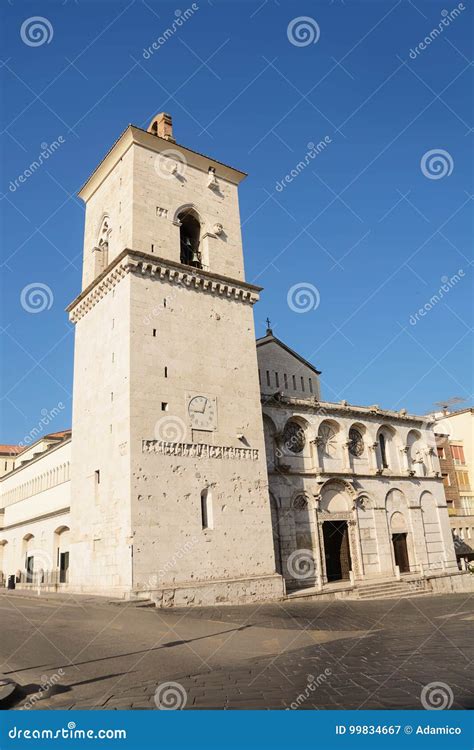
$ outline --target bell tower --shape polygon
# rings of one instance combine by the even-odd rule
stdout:
[[[245,281],[237,187],[246,174],[176,143],[170,115],[162,113],[154,117],[147,131],[129,125],[79,192],[86,208],[82,293],[67,308],[76,327],[74,377],[71,584],[73,589],[152,597],[162,606],[260,600],[282,596],[282,581],[275,568],[253,316],[260,289]]]

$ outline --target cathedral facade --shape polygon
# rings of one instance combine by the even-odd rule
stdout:
[[[306,591],[315,595],[351,591],[370,582],[456,578],[458,572],[432,427],[420,416],[321,401],[318,370],[275,337],[270,329],[255,345],[253,307],[262,289],[245,281],[237,188],[245,173],[175,143],[168,114],[156,116],[147,131],[129,125],[79,192],[86,205],[82,291],[67,309],[75,328],[74,396],[72,432],[46,436],[30,448],[16,453],[12,468],[0,480],[0,568],[4,583],[128,597],[147,597],[164,606],[276,599]]]

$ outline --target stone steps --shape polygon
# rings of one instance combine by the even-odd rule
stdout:
[[[371,584],[358,588],[356,592],[358,599],[382,599],[405,598],[429,594],[430,590],[425,581],[421,580],[411,581],[390,581]]]

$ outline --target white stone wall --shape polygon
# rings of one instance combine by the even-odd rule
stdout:
[[[85,314],[76,324],[75,341],[72,472],[71,477],[71,588],[79,591],[102,592],[121,594],[130,590],[132,550],[130,496],[130,278],[126,276]]]
[[[132,280],[132,341],[131,364],[132,418],[132,523],[134,531],[134,586],[141,588],[173,587],[186,582],[264,576],[275,573],[254,337],[252,306],[248,303],[169,283],[156,277],[148,278],[133,274]],[[200,443],[256,451],[258,458],[196,458],[143,453],[141,441],[153,439],[190,444]],[[192,430],[188,410],[189,396],[203,393],[217,401],[217,429],[208,432]],[[200,492],[207,488],[212,493],[213,529],[202,529]]]
[[[132,247],[132,231],[133,215],[132,211],[133,189],[133,151],[131,147],[116,163],[106,177],[88,200],[85,219],[83,259],[83,278],[82,289],[86,288],[96,277],[94,248],[98,245],[99,234],[104,217],[109,217],[111,231],[109,235],[108,262],[112,262],[124,249]]]
[[[6,476],[0,482],[0,507],[3,511],[0,516],[0,569],[4,579],[18,571],[25,572],[25,537],[32,537],[29,541],[29,553],[35,556],[35,570],[41,568],[48,572],[57,570],[57,533],[70,525],[70,484],[69,477],[71,442],[67,441],[37,458]]]
[[[179,227],[176,222],[177,215],[184,207],[194,207],[201,220],[201,248],[204,268],[214,273],[237,279],[244,279],[244,270],[237,186],[221,176],[217,168],[218,190],[207,187],[208,173],[184,162],[178,162],[179,168],[176,175],[170,174],[168,162],[172,163],[173,159],[138,145],[133,145],[133,227],[131,248],[148,253],[154,252],[157,256],[180,263]],[[183,153],[182,160],[186,159],[185,153],[175,144],[170,144],[170,153]],[[222,224],[223,234],[216,236],[214,230],[216,224]]]

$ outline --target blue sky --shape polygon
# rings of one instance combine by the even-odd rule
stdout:
[[[3,2],[1,87],[2,103],[2,379],[1,442],[18,442],[39,422],[43,413],[64,404],[48,431],[69,427],[72,392],[73,330],[63,309],[79,293],[84,209],[75,193],[129,122],[145,127],[157,111],[171,112],[177,141],[250,173],[240,191],[247,279],[266,288],[255,310],[257,335],[263,335],[268,315],[275,334],[322,370],[323,398],[426,413],[436,401],[459,395],[471,403],[472,363],[472,68],[472,4],[466,1],[457,17],[445,17],[458,4],[419,0],[296,2],[199,0],[190,16],[152,56],[143,53],[191,4],[134,0],[33,2]],[[306,156],[309,144],[325,139],[327,145],[282,190],[276,187]],[[28,311],[28,287],[46,284],[47,307],[39,313]],[[18,179],[47,144],[60,143],[44,164],[23,182]],[[42,15],[44,36],[28,38],[28,18]],[[456,274],[442,298],[417,318],[413,316]],[[444,20],[443,30],[422,50],[418,45]],[[295,297],[295,284],[308,289],[309,297]],[[440,161],[433,161],[425,153],[441,151]]]

